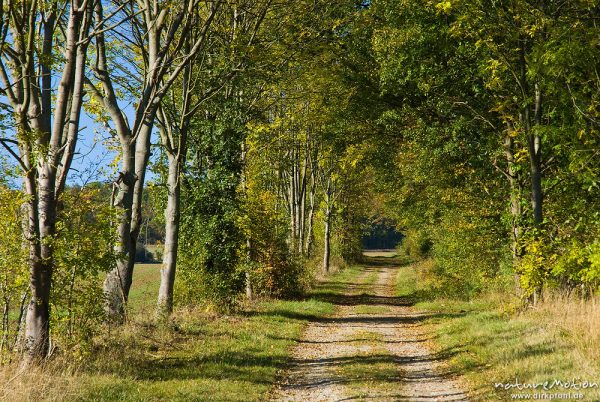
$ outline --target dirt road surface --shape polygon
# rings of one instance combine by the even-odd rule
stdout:
[[[373,259],[354,283],[344,283],[344,295],[332,295],[330,300],[337,306],[333,316],[311,322],[293,352],[292,361],[272,396],[273,401],[341,401],[364,400],[387,401],[468,401],[467,396],[455,379],[444,367],[442,356],[436,355],[427,345],[430,334],[425,333],[422,324],[425,316],[414,309],[408,299],[395,296],[396,276],[402,274],[403,267],[385,258]]]

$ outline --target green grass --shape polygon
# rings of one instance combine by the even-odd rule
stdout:
[[[354,313],[359,314],[384,314],[389,312],[391,310],[387,307],[383,306],[361,305],[357,305],[354,310]]]
[[[347,340],[352,341],[359,345],[365,342],[371,344],[375,344],[379,342],[384,342],[384,337],[381,333],[370,331],[362,330],[364,331],[359,331],[352,333],[347,336]]]
[[[398,389],[398,384],[402,377],[398,366],[395,361],[394,356],[390,354],[385,348],[375,348],[367,353],[357,354],[353,356],[353,361],[341,365],[335,372],[346,381],[345,385],[353,399],[363,399],[380,393],[387,394]]]
[[[194,400],[261,400],[273,384],[278,370],[284,366],[290,347],[299,336],[302,328],[310,317],[321,316],[332,311],[331,304],[310,299],[305,301],[263,301],[242,314],[229,316],[211,316],[200,314],[196,311],[180,312],[176,319],[176,326],[162,328],[151,325],[139,328],[130,334],[121,333],[114,342],[96,361],[81,378],[83,388],[78,400],[97,401]],[[124,357],[122,361],[116,357],[119,352]]]
[[[56,362],[51,369],[34,378],[16,378],[9,389],[0,388],[0,400],[4,396],[10,400],[140,401],[263,401],[277,379],[278,373],[286,365],[292,347],[299,338],[304,327],[312,319],[332,313],[335,306],[327,299],[340,293],[364,271],[361,267],[352,267],[337,273],[315,288],[307,299],[294,301],[268,300],[256,301],[229,315],[220,315],[199,310],[176,310],[171,323],[162,326],[153,321],[154,306],[158,284],[159,267],[155,264],[136,266],[130,301],[132,306],[132,321],[123,327],[114,329],[95,341],[96,347],[90,354],[82,357],[81,362]],[[38,387],[29,386],[36,381],[45,385]]]
[[[134,268],[131,291],[129,297],[129,309],[134,316],[147,312],[153,312],[156,305],[158,295],[158,291],[160,283],[160,272],[161,264],[145,264],[137,263]]]
[[[591,361],[582,350],[577,348],[571,333],[554,325],[555,316],[538,314],[534,311],[517,314],[504,313],[503,301],[496,296],[483,297],[474,302],[451,300],[422,300],[418,287],[418,276],[414,266],[407,266],[397,277],[397,295],[411,298],[418,303],[414,306],[419,310],[431,313],[431,317],[425,322],[429,330],[435,334],[432,344],[442,355],[448,356],[447,363],[453,372],[461,373],[475,400],[509,400],[511,393],[524,391],[508,391],[495,388],[495,383],[514,383],[516,378],[521,383],[541,383],[545,381],[579,379],[600,382],[598,362]],[[584,395],[584,400],[600,401],[600,390],[596,388],[581,391]],[[556,389],[550,392],[570,392]]]

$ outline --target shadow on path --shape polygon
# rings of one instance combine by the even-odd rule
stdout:
[[[410,308],[420,299],[420,295],[415,293],[400,297],[394,296],[395,278],[408,263],[399,259],[377,257],[368,259],[363,274],[354,282],[337,281],[329,282],[316,289],[312,298],[334,304],[337,308],[335,315],[325,318],[303,316],[297,313],[291,318],[308,319],[310,323],[309,330],[298,343],[296,357],[289,362],[287,374],[276,400],[301,400],[305,398],[321,400],[341,400],[360,399],[465,401],[464,393],[452,386],[446,386],[458,374],[445,369],[441,363],[456,354],[456,350],[444,350],[438,353],[432,353],[423,345],[432,338],[419,333],[417,329],[425,320],[438,317],[461,316],[465,313],[447,314],[426,314],[416,312]],[[424,391],[425,396],[415,395],[412,388],[406,393],[404,387],[411,383],[421,383],[430,389]],[[275,311],[268,314],[287,314]],[[346,399],[347,394],[357,394]]]

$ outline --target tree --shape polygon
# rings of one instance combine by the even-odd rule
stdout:
[[[31,296],[26,315],[25,362],[32,362],[44,358],[48,353],[50,322],[50,296],[54,266],[54,246],[60,197],[63,192],[78,139],[80,115],[84,94],[83,90],[88,46],[96,31],[92,27],[92,15],[93,1],[72,0],[67,2],[57,1],[29,1],[0,3],[0,27],[2,48],[0,54],[0,75],[3,85],[0,92],[7,100],[12,119],[12,138],[1,138],[0,142],[16,160],[21,169],[26,196],[27,226],[25,232],[29,250],[30,288]]]
[[[239,86],[240,80],[235,78],[248,68],[249,52],[256,39],[263,21],[269,9],[270,2],[257,1],[247,3],[243,8],[235,4],[224,7],[219,17],[213,22],[214,34],[207,38],[210,43],[211,57],[201,57],[197,54],[189,65],[184,69],[184,73],[177,85],[171,88],[171,97],[167,99],[160,111],[161,140],[168,160],[167,191],[167,206],[165,210],[166,235],[158,303],[159,315],[168,315],[172,310],[173,291],[176,268],[180,218],[181,192],[181,175],[187,160],[188,142],[191,127],[200,115],[210,113],[207,107],[203,108],[203,103],[213,96],[219,102],[223,101],[221,95],[225,93],[225,98],[240,98],[244,92]],[[190,35],[187,40],[194,42]]]
[[[91,68],[95,76],[86,82],[97,102],[103,106],[109,115],[102,118],[107,122],[112,121],[114,132],[120,144],[121,171],[115,183],[118,192],[112,204],[122,211],[118,231],[120,241],[117,250],[122,257],[107,277],[105,284],[107,299],[107,314],[113,322],[121,322],[125,317],[125,309],[131,285],[136,245],[142,222],[141,207],[146,171],[150,153],[150,142],[158,110],[161,102],[180,75],[199,52],[204,50],[211,25],[222,4],[221,0],[209,1],[191,0],[175,3],[164,1],[139,0],[122,3],[116,2],[112,3],[114,10],[109,11],[110,16],[123,26],[120,30],[111,29],[112,25],[104,22],[104,2],[97,1],[94,8],[94,20],[100,31],[95,39],[96,59]],[[127,116],[127,109],[119,101],[120,92],[127,92],[126,101],[133,101],[135,110],[131,125]],[[124,40],[125,45],[120,52],[114,53],[114,48]],[[117,72],[130,69],[122,77]],[[191,43],[187,38],[194,33],[194,39]],[[121,70],[118,65],[126,65]]]

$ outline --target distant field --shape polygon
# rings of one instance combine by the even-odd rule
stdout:
[[[157,298],[160,281],[160,272],[161,264],[156,263],[148,264],[139,263],[135,265],[132,285],[129,298],[129,307],[134,315],[144,312],[154,312],[154,308]]]
[[[363,251],[363,255],[369,257],[390,257],[388,258],[394,257],[398,254],[396,250],[394,249],[382,249],[380,250],[365,250]]]

